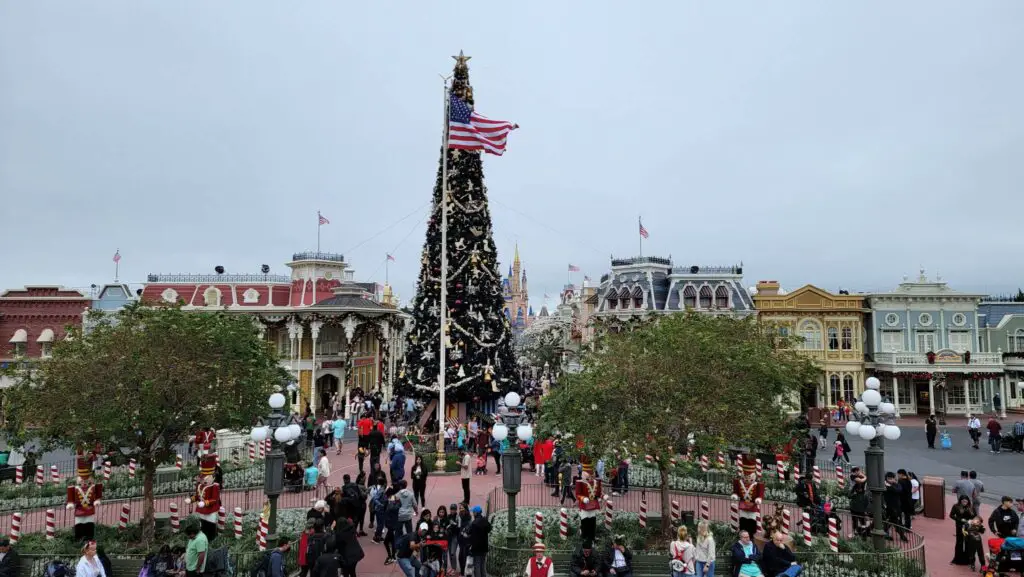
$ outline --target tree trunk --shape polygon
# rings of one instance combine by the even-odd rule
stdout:
[[[667,468],[663,465],[659,463],[661,504],[661,532],[666,535],[671,535],[671,521],[669,483],[669,473]]]
[[[156,467],[155,462],[151,459],[145,459],[143,462],[143,512],[140,524],[142,531],[142,544],[147,546],[153,542],[155,535],[155,504],[153,491],[155,478]]]

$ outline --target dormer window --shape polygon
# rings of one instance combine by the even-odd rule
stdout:
[[[686,286],[683,291],[683,300],[684,308],[691,309],[696,308],[697,304],[697,294],[696,289],[692,286]]]
[[[715,304],[716,308],[721,309],[729,309],[729,301],[728,290],[723,286],[718,286],[715,292]]]
[[[616,309],[617,301],[614,295],[608,298],[606,302],[607,302],[607,310],[614,310]]]
[[[643,308],[643,292],[640,287],[636,287],[632,293],[633,303],[633,308],[639,309]]]
[[[709,286],[704,286],[700,288],[699,297],[699,304],[701,309],[710,309],[712,305],[712,292]]]
[[[621,308],[626,309],[630,307],[630,294],[627,288],[623,287],[619,292],[618,296],[620,303]]]
[[[204,299],[206,306],[211,307],[215,307],[220,306],[221,294],[219,290],[215,287],[211,286],[204,293]]]

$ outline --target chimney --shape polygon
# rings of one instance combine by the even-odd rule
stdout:
[[[758,296],[775,296],[779,295],[780,285],[776,280],[771,280],[767,281],[759,281],[756,287]]]

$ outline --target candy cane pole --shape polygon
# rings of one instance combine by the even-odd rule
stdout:
[[[178,471],[179,469],[179,471],[183,469],[183,457],[180,453],[176,455],[175,466]]]
[[[739,518],[738,503],[734,500],[730,502],[730,514],[729,512],[730,526],[734,532],[738,532],[739,528]]]
[[[50,468],[50,472],[51,482],[58,485],[60,481],[60,477],[57,465],[53,464]]]
[[[172,502],[169,504],[170,522],[171,530],[172,534],[177,534],[180,529],[180,521],[178,505],[176,502]]]
[[[813,465],[813,480],[815,484],[820,486],[822,478],[820,467],[817,465]]]
[[[11,519],[10,542],[13,546],[17,544],[21,535],[22,512],[14,512]]]
[[[783,511],[782,523],[783,525],[783,533],[788,536],[791,530],[791,514],[789,509],[785,508]]]
[[[15,485],[19,485],[23,484],[24,478],[24,470],[23,465],[17,465],[15,469]]]
[[[110,480],[112,472],[112,465],[110,461],[104,461],[103,470],[103,477],[105,482]]]
[[[130,513],[130,504],[126,503],[122,505],[119,522],[119,527],[122,531],[126,529],[129,521]]]
[[[845,473],[844,469],[842,465],[836,465],[835,469],[836,471],[836,477],[839,488],[844,489],[846,484],[845,481]]]
[[[263,445],[264,445],[263,455],[265,456],[267,453],[271,452],[272,447],[271,442],[271,438],[270,440],[269,438],[264,441]]]
[[[214,460],[216,465],[219,466],[220,464],[220,460],[219,453],[213,453]]]
[[[226,525],[226,512],[225,507],[221,506],[218,511],[218,520],[217,522],[218,530],[223,531]]]
[[[810,516],[809,512],[805,511],[802,514],[802,522],[803,534],[804,542],[805,546],[810,547],[812,543],[811,526]]]
[[[763,478],[763,464],[761,459],[756,459],[755,463],[756,469],[756,479],[760,482]]]
[[[135,479],[137,463],[135,459],[129,459],[128,470],[130,480],[131,479]]]
[[[702,500],[700,503],[700,519],[706,521],[710,521],[710,508],[708,500]]]
[[[543,533],[543,514],[539,511],[535,512],[534,525],[534,534],[536,543],[543,543],[544,538]]]
[[[800,469],[799,465],[795,462],[794,461],[793,468],[793,472],[794,480],[799,478],[800,476]]]
[[[265,551],[267,546],[267,538],[268,528],[267,521],[264,515],[261,515],[259,525],[257,538],[259,551]]]
[[[720,470],[725,470],[726,466],[726,462],[725,457],[723,452],[719,452],[717,456],[717,465]]]
[[[604,520],[605,527],[610,531],[612,527],[613,517],[613,512],[614,508],[613,503],[610,499],[606,499],[605,504],[606,504]]]
[[[680,505],[678,501],[673,500],[671,503],[671,519],[674,524],[679,524],[681,517],[681,509]]]
[[[779,481],[784,481],[785,477],[785,464],[781,461],[777,461],[776,468],[777,473],[777,477]]]
[[[47,541],[55,539],[55,513],[54,509],[47,509],[45,516],[45,533]]]
[[[743,463],[742,459],[738,454],[735,460],[735,464],[737,471],[742,471],[743,467]]]
[[[647,528],[647,502],[644,494],[641,498],[638,519],[641,528]]]
[[[42,487],[45,481],[43,468],[41,465],[36,467],[35,476],[35,482],[38,487]]]
[[[560,539],[563,541],[567,540],[568,534],[568,511],[564,507],[560,509],[560,521],[559,525]]]
[[[760,534],[763,533],[762,517],[760,512],[755,512],[756,526],[756,534]]]
[[[250,442],[248,445],[248,452],[250,464],[251,463],[255,462],[256,458],[256,448],[254,443]]]
[[[838,535],[837,522],[835,517],[830,517],[828,523],[828,532],[830,549],[834,553],[838,553],[839,549],[838,546]]]
[[[234,536],[236,540],[242,539],[242,526],[243,512],[241,507],[236,507],[234,510],[234,517],[233,521],[234,527]]]
[[[700,458],[700,465],[702,472],[707,473],[709,469],[709,459],[707,455],[702,455]]]

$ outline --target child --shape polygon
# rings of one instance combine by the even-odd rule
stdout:
[[[487,475],[487,457],[485,453],[480,453],[477,457],[476,462],[476,466],[474,474],[479,475]]]

